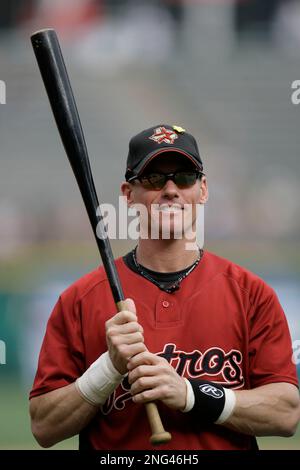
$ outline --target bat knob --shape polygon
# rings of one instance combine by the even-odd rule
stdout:
[[[166,443],[170,441],[172,437],[170,433],[165,431],[164,432],[156,433],[151,435],[150,439],[150,443],[154,446],[157,446]]]

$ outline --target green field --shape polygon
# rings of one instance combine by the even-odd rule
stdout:
[[[11,383],[3,386],[1,383],[0,396],[0,415],[1,419],[0,432],[0,450],[15,449],[21,450],[26,449],[41,449],[32,436],[30,429],[30,425],[28,411],[28,402],[26,392],[23,392],[19,385]],[[282,449],[291,450],[300,449],[300,426],[295,436],[291,438],[268,437],[259,439],[259,445],[260,449]],[[52,449],[78,449],[78,438],[71,438],[53,447]]]

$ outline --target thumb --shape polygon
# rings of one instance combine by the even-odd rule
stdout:
[[[126,300],[125,298],[126,309],[136,314],[136,307],[134,302],[131,298],[127,298]]]

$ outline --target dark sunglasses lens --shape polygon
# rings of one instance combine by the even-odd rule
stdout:
[[[178,187],[188,187],[194,185],[198,177],[198,173],[194,172],[179,172],[175,174],[174,181]]]
[[[168,178],[165,174],[157,173],[153,173],[140,177],[140,181],[145,189],[152,189],[159,190],[163,188]],[[178,187],[183,188],[189,187],[195,184],[199,174],[194,171],[183,171],[181,172],[174,173],[172,177],[170,177],[175,183]]]
[[[153,189],[160,189],[164,186],[166,179],[165,181],[165,176],[162,174],[157,173],[153,173],[143,177],[141,177],[141,182],[144,187],[148,189],[150,188]]]

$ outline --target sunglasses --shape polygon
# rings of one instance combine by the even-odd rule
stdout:
[[[134,176],[127,181],[130,182],[137,179],[145,189],[160,190],[163,188],[168,180],[172,180],[178,188],[182,189],[190,187],[194,185],[197,180],[204,174],[199,171],[195,170],[189,171],[177,171],[173,173],[168,173],[168,174],[156,172],[147,174],[140,176]]]

